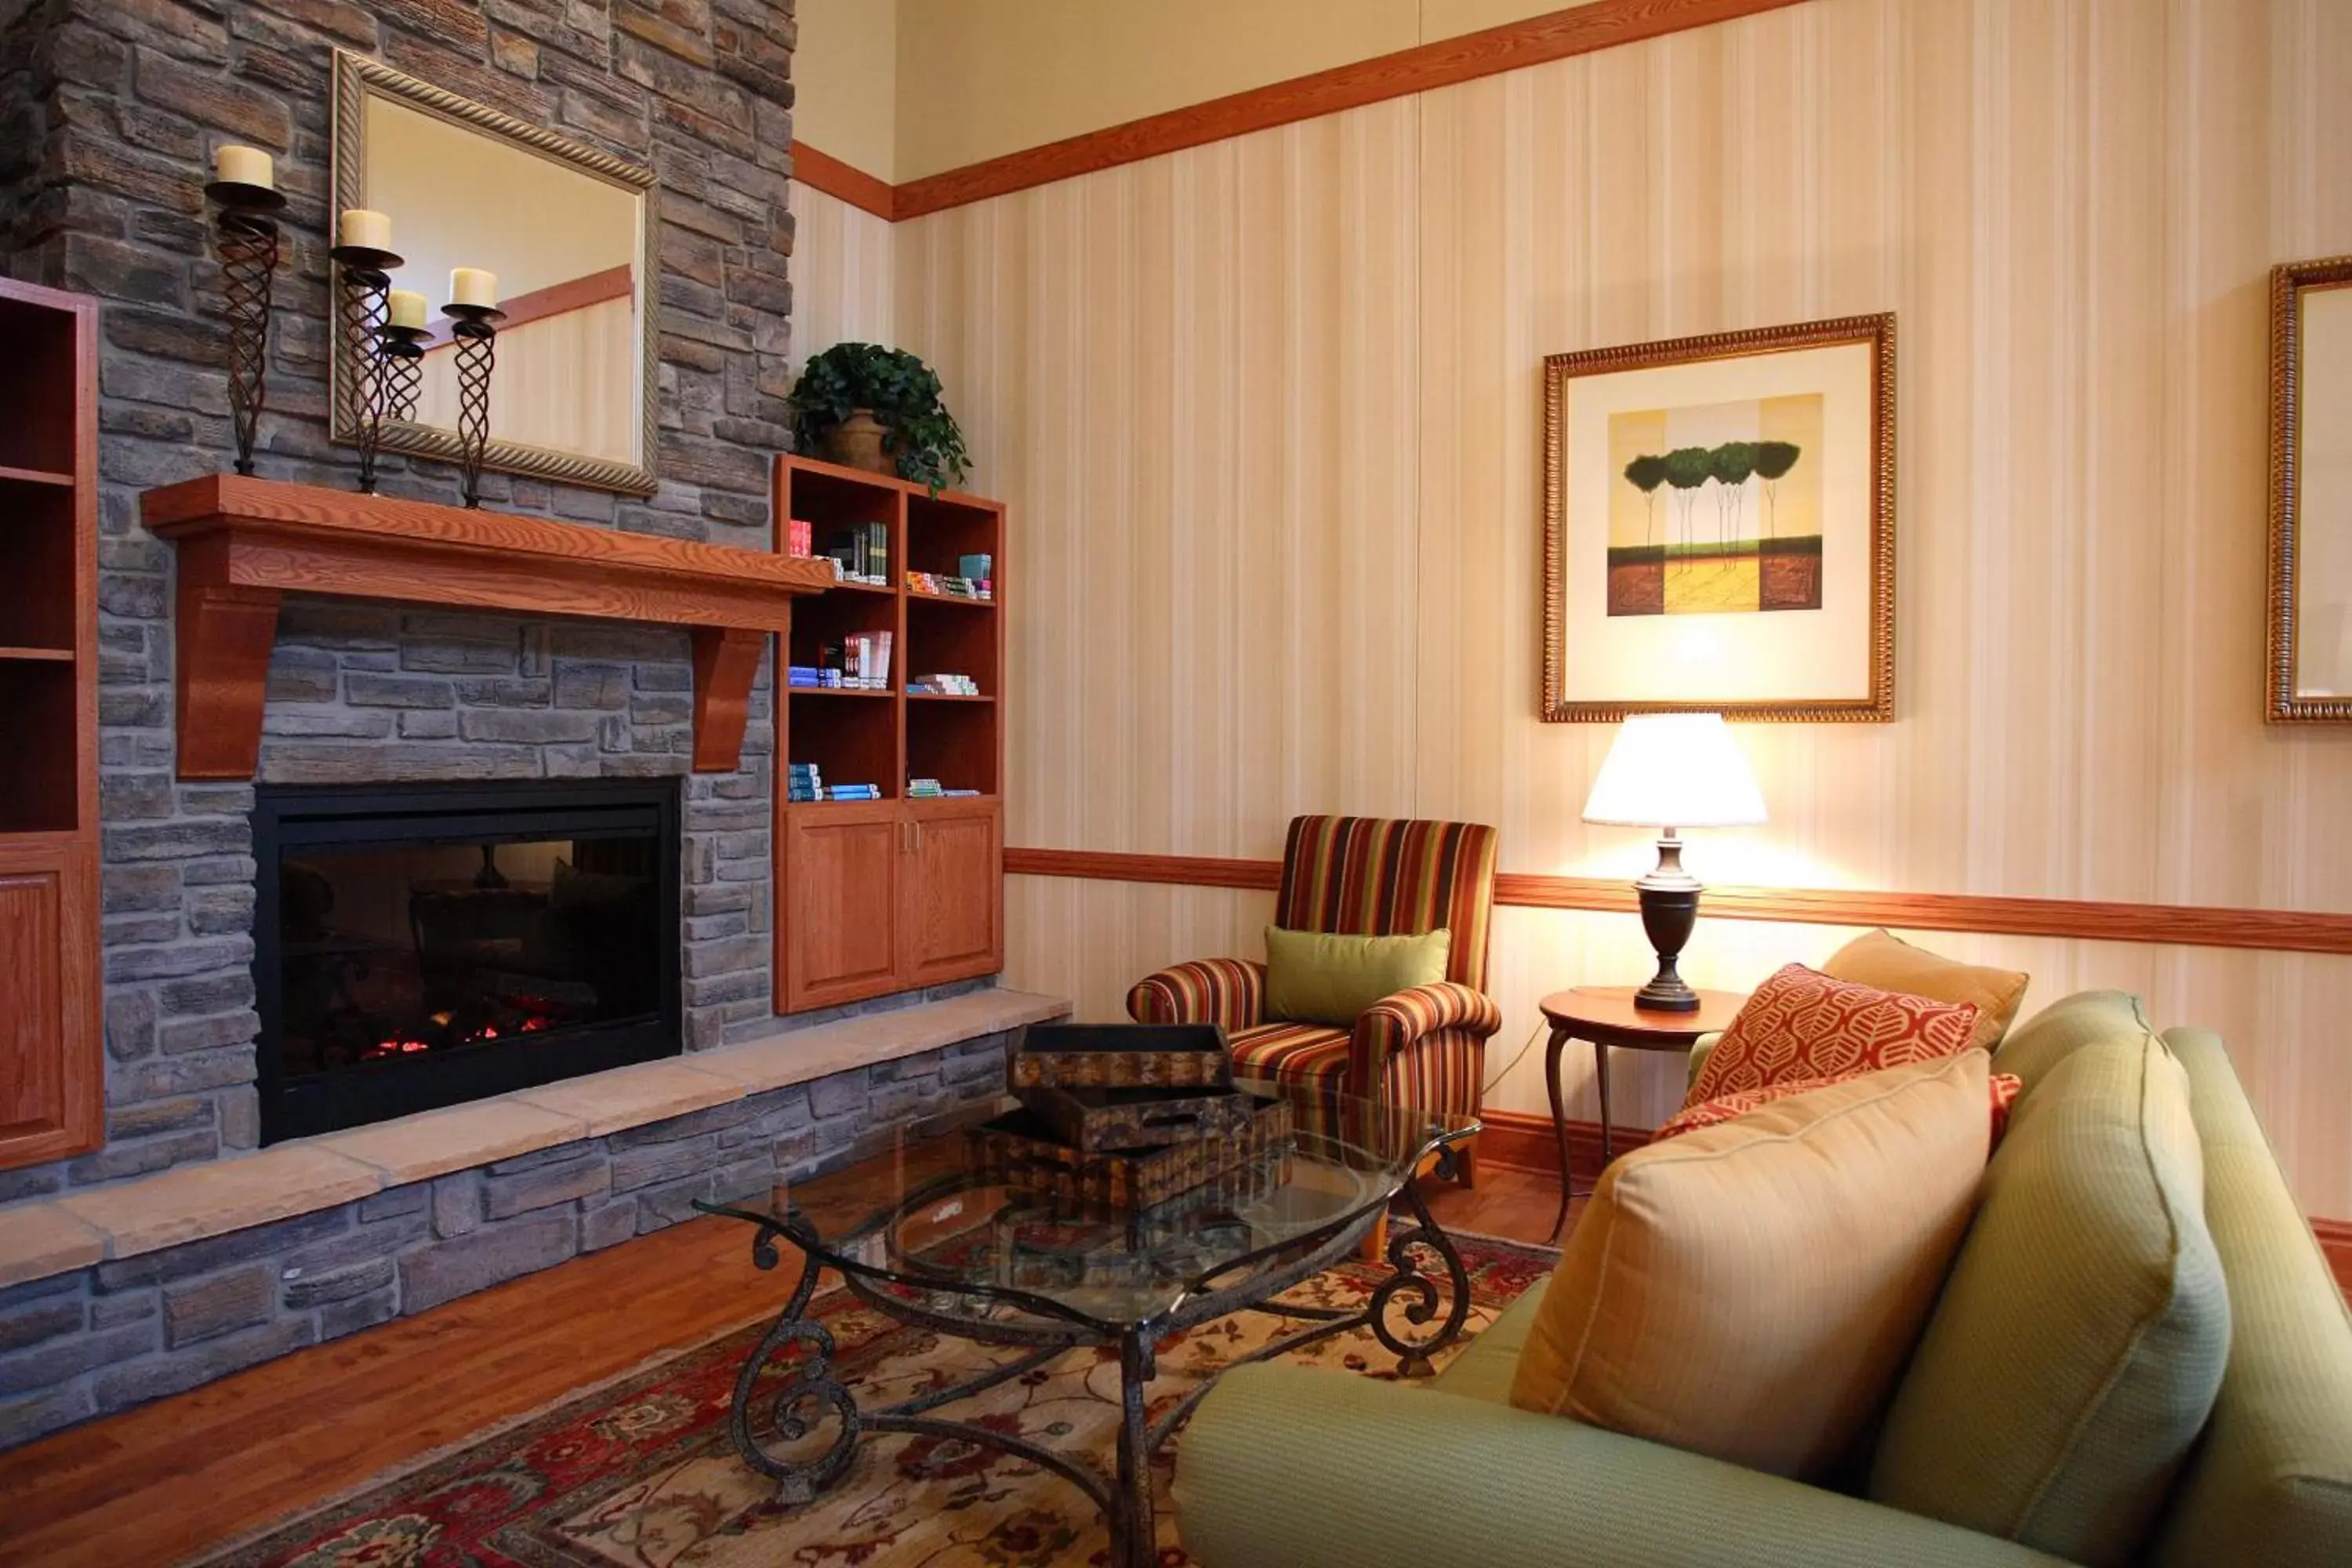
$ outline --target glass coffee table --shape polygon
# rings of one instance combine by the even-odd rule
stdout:
[[[1471,1303],[1467,1270],[1413,1187],[1418,1172],[1453,1173],[1454,1148],[1479,1131],[1477,1122],[1260,1082],[1235,1086],[1291,1105],[1290,1133],[1246,1163],[1148,1208],[1118,1208],[1067,1194],[1040,1178],[1009,1172],[981,1151],[970,1130],[1020,1105],[1007,1096],[902,1127],[877,1157],[790,1189],[789,1202],[696,1205],[751,1223],[753,1263],[773,1268],[781,1238],[807,1258],[796,1289],[737,1377],[730,1429],[745,1461],[777,1482],[782,1501],[804,1504],[845,1473],[864,1432],[953,1437],[1013,1454],[1070,1480],[1099,1505],[1109,1525],[1115,1568],[1148,1568],[1156,1559],[1150,1459],[1208,1390],[1206,1383],[1154,1423],[1144,1405],[1158,1346],[1170,1335],[1239,1310],[1296,1319],[1299,1326],[1243,1359],[1259,1362],[1359,1327],[1368,1328],[1413,1377],[1460,1334]],[[930,1414],[1077,1350],[1097,1346],[1118,1350],[1122,1415],[1115,1476],[1019,1436]],[[834,1270],[861,1300],[896,1320],[960,1339],[1021,1351],[961,1384],[869,1410],[834,1373],[835,1342],[809,1309],[822,1271]],[[1355,1252],[1401,1196],[1405,1208],[1383,1249],[1390,1271],[1359,1310],[1284,1302],[1282,1294]],[[790,1358],[779,1381],[761,1375],[779,1358]]]

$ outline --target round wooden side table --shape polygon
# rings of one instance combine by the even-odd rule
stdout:
[[[1538,1005],[1550,1027],[1546,1058],[1546,1075],[1559,1156],[1562,1194],[1551,1237],[1557,1239],[1577,1192],[1572,1189],[1568,1127],[1559,1073],[1561,1053],[1570,1040],[1589,1040],[1594,1047],[1604,1168],[1613,1156],[1609,1087],[1610,1047],[1685,1052],[1700,1036],[1727,1028],[1747,998],[1739,994],[1697,991],[1700,1006],[1692,1012],[1672,1012],[1635,1007],[1635,987],[1578,987],[1547,995]]]

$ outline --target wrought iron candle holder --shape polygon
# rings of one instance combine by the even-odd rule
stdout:
[[[375,331],[373,362],[368,367],[370,383],[366,419],[361,427],[361,489],[373,494],[384,421],[413,420],[421,391],[425,340],[430,337],[429,331],[386,322]]]
[[[380,423],[374,415],[378,401],[380,331],[385,323],[392,270],[403,265],[404,258],[387,250],[359,245],[337,245],[328,254],[341,269],[340,328],[344,351],[340,357],[351,372],[342,391],[350,427],[362,432],[359,489],[365,493],[374,492]]]
[[[506,313],[493,307],[451,303],[444,307],[445,314],[450,317],[459,394],[458,431],[461,447],[462,497],[466,508],[479,508],[478,486],[488,437],[491,380],[495,366],[497,324]]]
[[[268,343],[274,277],[279,254],[278,215],[287,205],[287,197],[270,186],[217,179],[205,186],[206,196],[220,207],[214,227],[215,250],[224,279],[225,312],[229,331],[229,386],[237,474],[252,475],[258,418],[265,403]]]

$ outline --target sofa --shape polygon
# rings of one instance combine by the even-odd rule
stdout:
[[[1421,1568],[1449,1558],[1493,1568],[1711,1568],[1754,1564],[1853,1568],[1901,1564],[2008,1568],[2066,1562],[2016,1542],[1509,1404],[1515,1372],[1543,1291],[1525,1293],[1431,1383],[1413,1385],[1283,1363],[1236,1368],[1207,1396],[1181,1440],[1174,1494],[1184,1547],[1201,1568]],[[2174,1028],[2160,1039],[2188,1075],[2190,1109],[2204,1163],[2204,1215],[2226,1279],[2231,1329],[2218,1395],[2193,1449],[2170,1482],[2137,1560],[2163,1568],[2228,1564],[2291,1568],[2352,1563],[2352,1316],[2269,1149],[2220,1037],[2203,1029]]]

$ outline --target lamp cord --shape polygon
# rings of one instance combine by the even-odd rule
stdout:
[[[1537,1043],[1538,1038],[1545,1035],[1547,1031],[1543,1026],[1538,1025],[1529,1035],[1527,1040],[1508,1063],[1482,1087],[1480,1100],[1482,1104],[1486,1094],[1490,1092],[1517,1068]]]

